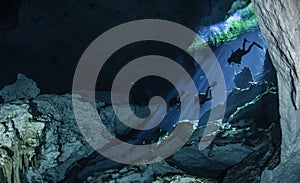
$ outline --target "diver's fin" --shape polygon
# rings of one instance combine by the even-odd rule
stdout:
[[[251,43],[245,38],[244,37],[244,42],[246,42]]]
[[[212,90],[217,84],[217,82],[215,81],[208,87],[207,91],[210,90]]]
[[[261,49],[263,49],[263,47],[257,43],[255,41],[254,44]]]
[[[211,85],[210,87],[214,87],[218,84],[217,83],[215,80]]]

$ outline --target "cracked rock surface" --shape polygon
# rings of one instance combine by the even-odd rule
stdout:
[[[294,166],[298,161],[299,163],[298,156],[300,149],[299,140],[300,142],[300,125],[299,121],[300,117],[300,65],[299,49],[300,45],[300,36],[299,38],[300,24],[299,16],[300,2],[297,0],[291,0],[287,1],[283,0],[274,1],[270,0],[261,1],[257,0],[252,0],[254,8],[258,18],[262,34],[268,46],[271,59],[277,72],[279,101],[280,123],[282,131],[281,162],[279,166],[272,171],[264,171],[262,180],[265,182],[283,182],[287,180],[299,180],[300,176],[298,172],[296,175],[294,171],[299,172],[300,170],[299,166]]]

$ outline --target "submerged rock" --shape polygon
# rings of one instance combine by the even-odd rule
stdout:
[[[259,82],[266,82],[266,81],[270,83],[272,83],[276,86],[278,85],[277,80],[276,71],[273,64],[268,51],[267,50],[266,55],[264,60],[263,71],[261,73],[259,80]]]
[[[197,128],[187,144],[171,157],[167,159],[167,162],[192,175],[203,177],[210,177],[228,182],[259,182],[262,170],[274,168],[279,161],[280,141],[281,133],[279,125],[278,105],[278,101],[276,88],[270,86],[265,88],[265,92],[256,97],[242,98],[243,102],[239,101],[241,106],[240,107],[228,106],[231,110],[235,109],[224,122],[218,131],[212,131],[203,137],[205,128],[209,128],[209,126],[202,126]],[[199,151],[199,142],[205,143],[205,139],[210,140],[215,136],[209,147],[203,150]],[[232,90],[233,95],[228,96],[243,96],[246,90]],[[245,102],[252,98],[249,102]],[[264,84],[259,86],[264,86]]]
[[[226,102],[226,108],[224,117],[224,121],[225,121],[240,107],[241,107],[247,103],[251,102],[253,100],[259,95],[269,90],[267,89],[275,86],[271,83],[266,82],[262,82],[260,83],[251,83],[249,87],[245,89],[235,88],[233,88],[231,92],[228,94]],[[199,123],[200,124],[202,125],[207,123],[211,111],[218,111],[218,107],[221,108],[225,104],[220,104],[220,106],[218,106],[204,113],[201,117]]]
[[[13,100],[22,99],[30,99],[36,97],[40,92],[40,91],[35,82],[32,80],[28,78],[23,74],[18,74],[16,82],[14,84],[6,86],[0,91],[0,96],[3,98],[4,102],[15,101]]]
[[[170,174],[174,174],[183,175],[183,172],[169,165],[166,162],[162,161],[160,162],[148,165],[132,166],[125,166],[119,169],[112,169],[102,172],[97,172],[92,175],[88,177],[87,176],[86,182],[114,182],[118,183],[137,182],[152,182],[156,180],[162,178],[159,176]],[[198,179],[196,178],[194,177],[194,179]]]
[[[161,183],[170,182],[174,183],[191,182],[212,183],[216,183],[218,181],[208,178],[201,178],[189,175],[169,165],[164,161],[163,161],[149,165],[133,166],[125,166],[119,169],[112,169],[102,172],[98,172],[86,178],[85,182],[89,182],[93,183],[104,182],[125,183],[132,182],[146,182]]]
[[[249,87],[250,86],[250,82],[253,82],[253,78],[249,67],[244,67],[241,72],[237,73],[237,74],[234,79],[234,82],[238,88],[244,89]]]

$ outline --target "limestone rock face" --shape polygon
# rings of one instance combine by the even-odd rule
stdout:
[[[280,182],[280,180],[288,180],[294,174],[291,168],[288,168],[290,163],[291,166],[298,161],[295,155],[300,149],[299,140],[300,142],[300,125],[299,121],[300,117],[300,80],[299,76],[300,72],[300,59],[299,55],[300,39],[299,35],[300,21],[299,16],[300,2],[297,0],[288,0],[290,1],[280,0],[276,1],[268,0],[263,1],[257,0],[252,0],[254,8],[258,17],[262,33],[268,46],[269,52],[275,68],[277,72],[279,96],[279,110],[281,118],[280,122],[282,131],[281,163],[274,171],[270,171],[264,172],[262,180],[266,182]],[[299,166],[293,166],[299,173],[300,169]],[[278,175],[282,179],[277,179]]]

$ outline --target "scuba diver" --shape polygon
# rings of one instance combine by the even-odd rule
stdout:
[[[248,53],[249,53],[253,46],[254,45],[255,45],[261,49],[263,49],[263,47],[257,43],[253,41],[251,45],[250,45],[246,51],[245,46],[247,42],[250,43],[246,38],[244,38],[243,47],[243,49],[238,48],[237,50],[233,52],[233,50],[231,55],[230,58],[229,57],[227,61],[231,66],[234,62],[235,63],[239,65],[241,64],[242,57]]]
[[[195,96],[195,103],[197,103],[197,98],[199,102],[200,107],[201,106],[206,102],[212,99],[212,96],[211,91],[217,84],[216,80],[215,82],[211,83],[213,84],[211,85],[207,88],[206,93],[199,93],[199,94]]]
[[[180,95],[181,96],[172,97],[169,102],[168,105],[169,103],[169,107],[170,107],[181,104],[181,101],[184,97],[186,93],[184,92],[186,91],[182,91]]]

